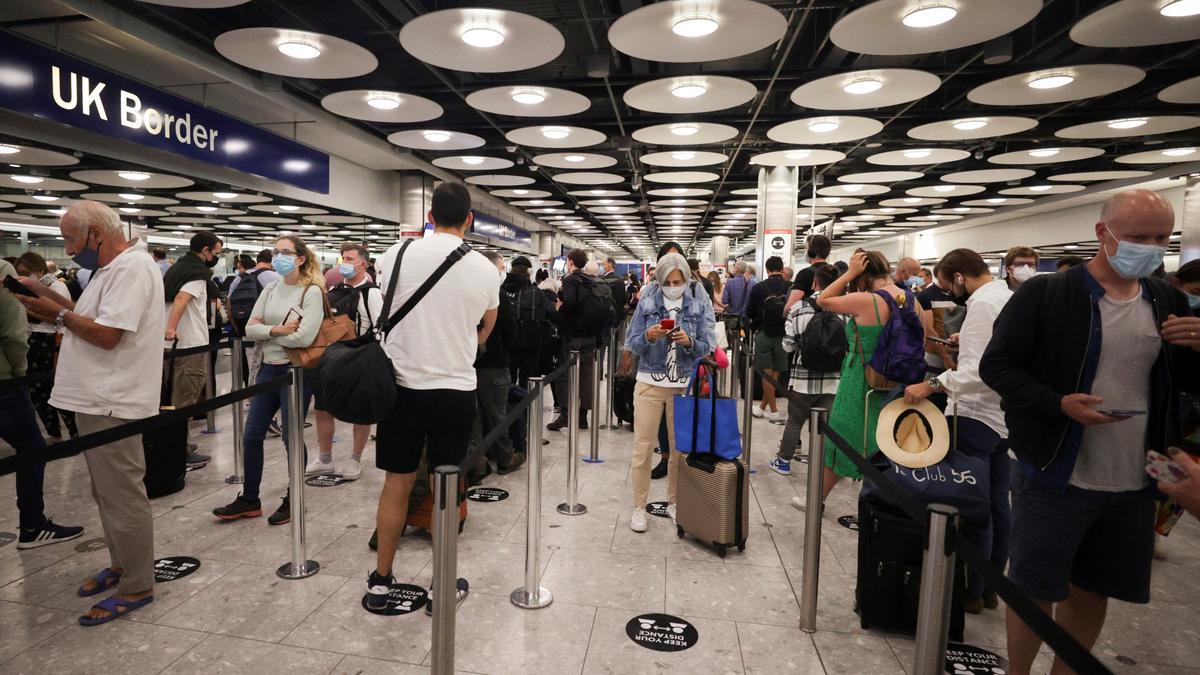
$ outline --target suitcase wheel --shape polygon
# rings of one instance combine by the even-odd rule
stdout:
[[[723,559],[726,555],[727,546],[724,544],[716,544],[716,550],[718,554]]]
[[[738,544],[738,550],[742,552],[744,552],[746,547],[746,545],[744,541]]]
[[[681,538],[684,537],[684,531],[682,527],[677,525],[677,536]]]

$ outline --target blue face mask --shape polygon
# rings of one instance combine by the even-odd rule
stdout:
[[[272,259],[272,266],[274,270],[282,276],[286,276],[296,269],[296,256],[287,254],[276,254]]]
[[[349,263],[340,263],[338,269],[339,273],[346,279],[348,280],[356,276],[356,265]]]
[[[91,249],[87,248],[87,244],[91,237],[90,231],[84,243],[84,247],[71,259],[82,268],[91,271],[95,271],[99,266],[99,241],[96,249]]]
[[[904,283],[907,287],[913,290],[917,290],[921,288],[924,284],[924,280],[920,277],[911,277],[906,279]]]
[[[1167,248],[1118,240],[1117,248],[1115,253],[1110,253],[1105,249],[1110,264],[1116,273],[1123,278],[1131,280],[1148,277],[1163,264],[1163,260]],[[1109,229],[1110,236],[1116,238]]]
[[[1200,309],[1200,295],[1186,294],[1187,296],[1189,307],[1194,310]]]

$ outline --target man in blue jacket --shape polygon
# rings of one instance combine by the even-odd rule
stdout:
[[[1180,440],[1179,389],[1197,392],[1200,383],[1200,319],[1191,315],[1183,293],[1149,276],[1161,265],[1175,221],[1171,205],[1153,190],[1131,190],[1109,197],[1094,228],[1101,247],[1092,261],[1062,273],[1036,276],[1022,284],[996,320],[993,337],[980,363],[981,379],[1001,396],[1011,444],[1026,480],[1014,504],[1009,576],[1015,584],[1034,599],[1086,648],[1091,649],[1102,629],[1109,598],[1138,603],[1148,603],[1155,522],[1155,491],[1144,469],[1148,449],[1163,453]],[[1012,674],[1027,675],[1042,641],[1010,610],[1008,616],[1008,652]],[[1052,673],[1066,672],[1065,664],[1056,659]]]

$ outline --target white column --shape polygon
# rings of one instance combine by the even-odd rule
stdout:
[[[398,234],[400,238],[415,237],[422,237],[426,216],[431,205],[431,200],[433,189],[433,181],[430,176],[418,173],[413,173],[400,176],[400,210],[399,217],[400,225]]]
[[[722,235],[716,235],[712,237],[709,253],[709,258],[713,267],[723,269],[728,265],[729,259],[729,237]]]
[[[759,171],[757,227],[757,246],[755,261],[759,275],[765,277],[764,263],[767,258],[774,256],[782,258],[785,267],[793,265],[796,227],[796,210],[798,203],[798,167],[762,167]]]

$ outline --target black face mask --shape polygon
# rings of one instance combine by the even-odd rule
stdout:
[[[961,295],[958,294],[954,284],[952,284],[949,294],[954,303],[960,306],[965,306],[971,294],[966,291],[965,286]]]
[[[220,254],[213,254],[213,256],[211,259],[204,261],[205,267],[211,268],[215,267],[218,263],[220,259]]]

